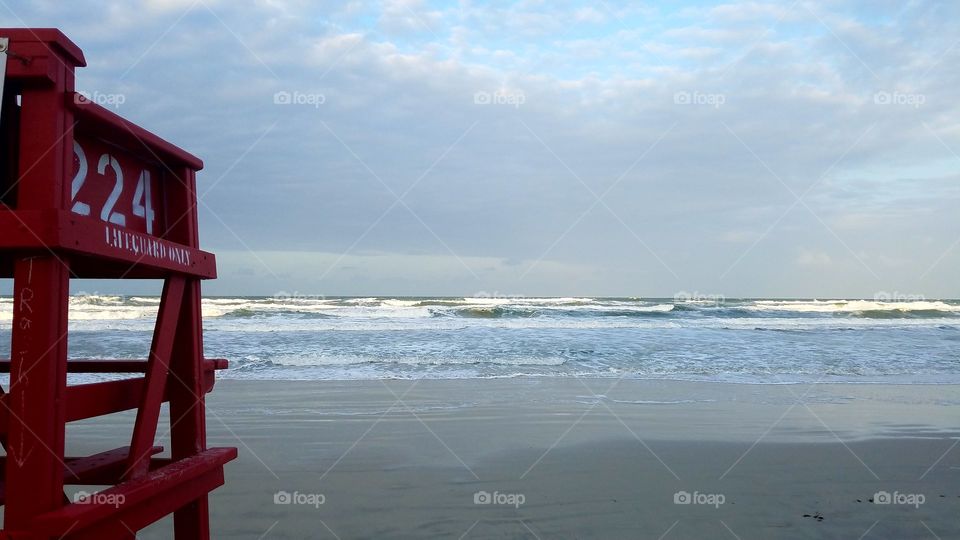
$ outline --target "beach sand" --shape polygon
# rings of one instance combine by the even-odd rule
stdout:
[[[211,496],[213,537],[282,539],[325,538],[960,538],[960,414],[960,387],[947,385],[765,385],[600,379],[520,378],[483,380],[360,381],[220,381],[209,398],[208,427],[211,446],[238,446],[240,458],[227,466],[227,483]],[[102,449],[129,436],[130,414],[71,424],[68,434],[75,454]],[[168,538],[170,524],[166,519],[143,531],[140,538]],[[877,492],[890,493],[890,505],[881,500],[871,502]]]

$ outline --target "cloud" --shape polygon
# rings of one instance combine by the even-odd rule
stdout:
[[[796,263],[802,266],[823,267],[827,267],[831,266],[833,262],[831,257],[826,252],[802,249],[796,259]]]
[[[400,288],[422,292],[537,289],[537,294],[669,294],[682,288],[744,294],[817,295],[824,283],[802,265],[833,264],[842,285],[877,291],[877,277],[899,280],[905,290],[929,289],[929,296],[960,294],[950,275],[959,261],[949,247],[958,236],[956,168],[959,150],[957,48],[952,48],[960,7],[932,2],[889,4],[728,2],[707,8],[688,6],[626,9],[578,3],[473,4],[266,1],[246,4],[204,2],[101,3],[10,3],[27,25],[59,26],[83,47],[91,65],[78,73],[79,88],[125,93],[122,114],[203,157],[208,167],[200,176],[202,241],[209,250],[257,254],[237,263],[263,273],[281,253],[345,254],[358,282],[388,286],[393,268]],[[318,281],[310,258],[285,268],[286,289],[355,290],[348,279]],[[242,275],[221,271],[223,289],[251,287]],[[302,97],[302,103],[276,104],[278,91]],[[915,267],[878,262],[896,244],[888,260],[917,260]],[[923,272],[946,251],[933,274]],[[475,261],[473,273],[456,260]],[[416,280],[412,267],[433,278]]]
[[[572,283],[585,284],[599,270],[588,265],[541,261],[530,280],[519,279],[530,261],[521,263],[490,257],[462,257],[451,255],[404,255],[384,252],[352,254],[296,251],[292,252],[264,251],[257,254],[241,251],[223,251],[217,254],[221,266],[240,269],[228,278],[206,284],[205,291],[209,294],[236,294],[237,287],[252,295],[271,295],[290,288],[293,276],[300,276],[296,284],[298,290],[330,295],[417,295],[429,287],[437,293],[456,296],[470,296],[485,290],[461,279],[463,272],[478,274],[482,279],[503,284],[502,293],[531,295],[548,294],[550,290]],[[305,267],[311,271],[307,277],[303,277]]]

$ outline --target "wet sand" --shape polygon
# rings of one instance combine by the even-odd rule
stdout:
[[[960,534],[960,387],[947,385],[752,385],[658,381],[547,379],[380,381],[220,381],[209,399],[210,445],[238,446],[241,456],[227,467],[227,483],[210,497],[214,538],[933,538],[958,538]],[[70,447],[76,453],[100,450],[128,435],[132,415],[117,416],[71,425],[68,435],[84,437],[83,445]],[[141,538],[168,538],[169,523],[162,521],[142,532]]]

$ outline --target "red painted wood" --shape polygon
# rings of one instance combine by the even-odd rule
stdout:
[[[122,504],[117,504],[121,499],[115,496],[113,504],[104,500],[88,504],[72,504],[55,511],[38,516],[30,525],[34,531],[47,536],[69,534],[66,538],[80,538],[79,534],[94,532],[89,528],[98,526],[119,514],[124,514],[124,521],[131,529],[136,530],[169,513],[165,508],[157,508],[158,505],[169,504],[176,506],[184,504],[209,490],[208,483],[222,484],[222,465],[236,457],[236,448],[212,448],[204,452],[153,471],[138,479],[124,482],[100,492],[105,500],[110,495],[118,496],[122,494]],[[110,538],[105,535],[98,538]]]
[[[203,391],[203,376],[198,360],[203,358],[201,299],[200,280],[189,280],[181,312],[175,345],[174,361],[171,365],[170,419],[171,423],[171,454],[174,459],[185,459],[202,452],[206,449],[205,395]],[[168,234],[169,239],[191,247],[199,246],[197,203],[195,173],[188,168],[182,168],[177,172],[184,190],[168,201],[170,216],[176,216]],[[199,531],[199,538],[205,540],[209,538],[208,500],[205,495],[174,512],[175,535],[186,537]]]
[[[54,28],[8,28],[0,30],[0,36],[10,38],[12,44],[10,50],[21,55],[27,54],[24,49],[19,48],[34,45],[46,49],[50,49],[50,53],[56,54],[75,67],[85,67],[86,63],[82,50],[58,29]]]
[[[59,508],[62,503],[62,478],[65,428],[64,396],[66,392],[66,345],[67,269],[55,258],[45,257],[18,262],[14,290],[14,310],[10,393],[5,396],[7,419],[7,435],[6,490],[8,494],[31,494],[27,496],[9,498],[5,510],[5,525],[15,528],[24,524],[37,514]]]
[[[142,395],[131,441],[131,449],[126,478],[136,478],[146,473],[149,463],[149,452],[155,438],[158,418],[168,376],[174,337],[175,327],[183,300],[185,283],[181,276],[172,276],[166,280],[162,295],[144,382],[145,390]]]
[[[197,157],[141,127],[123,118],[109,110],[88,100],[78,93],[67,93],[65,102],[75,113],[81,125],[79,131],[84,134],[108,138],[112,143],[120,146],[133,153],[142,155],[144,159],[153,160],[172,170],[184,167],[194,170],[202,170],[203,161]]]
[[[66,386],[66,423],[133,409],[139,406],[143,389],[144,378],[134,378],[121,380]],[[8,431],[10,412],[8,408],[9,394],[0,395],[0,435],[5,435]],[[203,393],[209,393],[215,384],[215,377],[212,371],[205,371]],[[170,392],[168,388],[164,396],[164,402],[169,401]]]
[[[214,255],[189,246],[119,227],[93,218],[80,216],[64,210],[18,211],[0,211],[0,229],[6,232],[0,238],[0,250],[8,250],[14,253],[20,252],[35,253],[54,251],[72,255],[80,255],[96,258],[92,270],[97,273],[86,272],[75,277],[93,277],[98,278],[131,277],[122,274],[132,271],[137,266],[154,271],[146,276],[161,280],[171,271],[208,279],[216,277],[215,259]],[[117,270],[111,273],[111,267],[105,267],[104,262],[114,262]]]
[[[173,512],[183,505],[183,501],[198,498],[224,484],[224,473],[222,465],[178,486],[176,493],[162,493],[154,497],[149,505],[145,504],[129,509],[118,509],[110,520],[103,520],[83,531],[69,534],[63,537],[66,540],[102,540],[106,538],[136,538],[129,532],[140,529]],[[175,538],[201,538],[194,531],[186,535],[181,534]]]
[[[0,277],[14,277],[14,314],[10,360],[0,360],[0,372],[10,371],[10,393],[0,392],[0,444],[5,445],[0,500],[6,503],[1,538],[20,538],[135,538],[135,531],[173,512],[175,539],[209,539],[208,492],[223,483],[223,464],[235,458],[237,449],[206,449],[205,396],[215,384],[215,370],[226,368],[226,361],[203,359],[200,280],[216,277],[215,256],[199,249],[195,172],[204,166],[198,158],[74,93],[74,69],[86,63],[81,50],[55,29],[0,29],[0,37],[11,37],[0,128],[4,164],[0,176],[0,262]],[[148,360],[110,360],[67,361],[67,318],[70,277],[165,279],[164,292]],[[132,409],[138,409],[130,446],[79,458],[65,457],[65,422]],[[64,495],[63,483],[96,482],[111,486],[102,493],[125,496],[123,505],[72,503]],[[153,445],[162,402],[171,402],[171,457],[155,458],[160,449]],[[144,377],[67,387],[65,375],[69,372],[144,373]],[[74,189],[74,173],[82,169],[80,155],[87,168],[84,184]],[[115,189],[121,192],[116,204],[106,202]],[[147,210],[146,193],[151,195],[152,218]]]
[[[171,367],[170,417],[171,425],[171,454],[174,460],[185,459],[206,451],[206,429],[204,376],[196,359],[202,357],[202,343],[200,303],[200,280],[192,280],[188,285],[188,292],[182,309],[177,336],[175,357]],[[194,534],[198,534],[197,538],[205,540],[210,538],[209,525],[208,496],[204,494],[174,512],[174,526],[177,537],[187,538]]]
[[[87,485],[103,485],[119,483],[129,455],[129,447],[126,446],[87,456],[79,457],[65,457],[64,484]],[[0,480],[0,504],[4,503],[5,499],[4,484]],[[159,446],[155,446],[150,449],[151,456],[162,452],[163,448]],[[156,461],[157,467],[169,464],[169,460]],[[5,466],[7,457],[3,455],[0,459],[0,467]]]
[[[92,485],[114,484],[120,482],[124,469],[129,458],[131,448],[126,446],[83,457],[66,458],[65,483],[71,484]],[[164,451],[162,446],[151,446],[146,452],[150,457]]]
[[[68,267],[64,261],[48,251],[36,256],[16,258],[14,264],[14,311],[11,346],[10,392],[7,396],[8,430],[5,488],[9,499],[4,510],[4,527],[19,528],[28,523],[38,514],[55,510],[63,505],[63,461],[65,441],[65,412],[63,407],[66,382]],[[21,122],[19,137],[17,207],[24,209],[61,208],[69,186],[64,172],[67,167],[66,145],[71,134],[73,116],[59,99],[62,93],[73,88],[73,66],[78,58],[67,56],[58,37],[52,45],[36,42],[11,42],[11,52],[22,51],[37,58],[39,63],[27,67],[34,70],[42,69],[50,84],[46,87],[21,89],[21,115],[30,120]],[[15,60],[7,66],[22,64]]]
[[[145,373],[147,368],[147,360],[131,359],[69,359],[67,365],[67,373]],[[203,359],[203,370],[206,372],[210,371],[227,369],[229,362],[225,359]],[[0,359],[0,373],[8,373],[10,368],[10,359]]]
[[[150,159],[144,159],[136,154],[77,131],[74,140],[74,155],[70,176],[78,181],[79,189],[73,198],[70,210],[74,213],[118,224],[127,230],[160,237],[166,228],[163,206],[165,187],[163,166]],[[115,200],[110,204],[112,196],[119,185],[120,190]]]
[[[95,417],[131,409],[137,407],[139,403],[139,399],[143,392],[143,377],[76,385],[67,387],[66,398],[68,406],[66,418],[68,422]]]
[[[73,91],[73,68],[86,65],[83,55],[78,47],[56,29],[20,29],[0,29],[3,36],[10,38],[6,76],[8,81],[21,82],[31,84],[52,84],[56,86],[66,82],[63,88],[54,92]]]

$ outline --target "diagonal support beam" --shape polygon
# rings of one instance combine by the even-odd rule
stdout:
[[[148,360],[144,383],[144,388],[131,441],[128,465],[125,478],[134,479],[148,473],[150,454],[156,434],[161,405],[163,401],[177,326],[185,291],[185,278],[174,275],[166,279]]]

